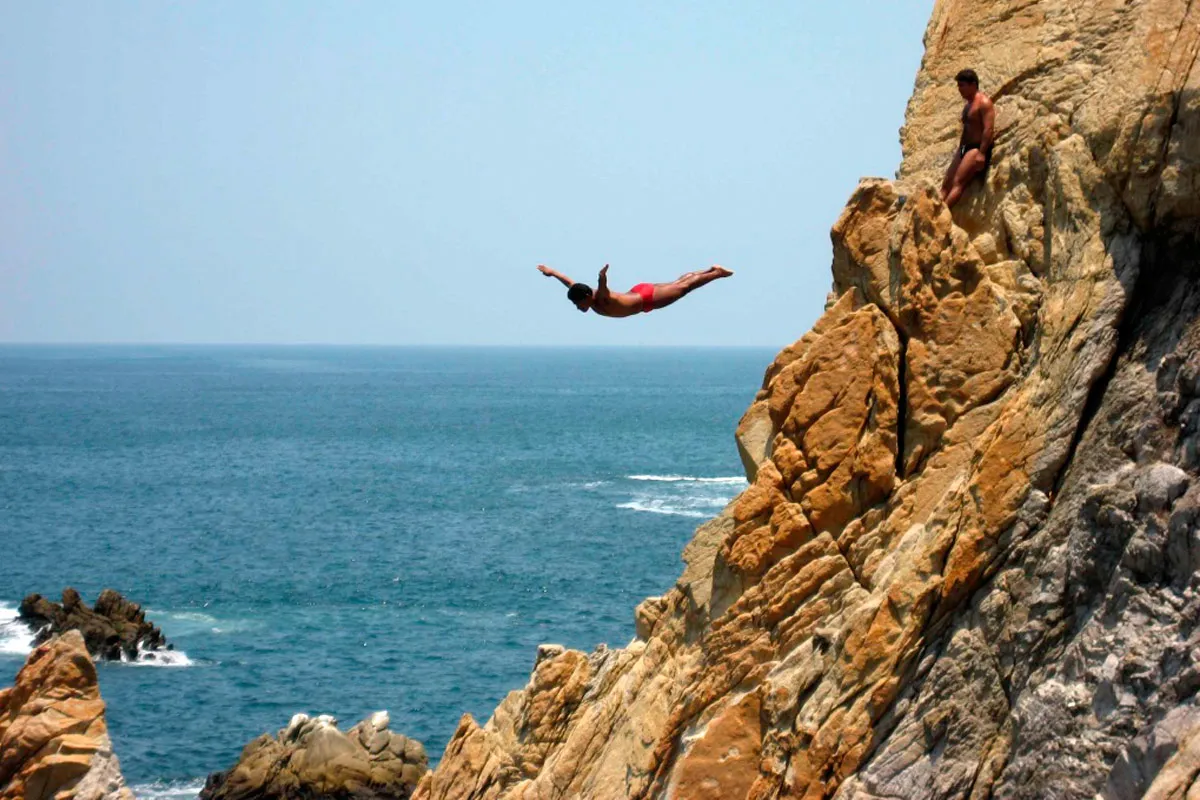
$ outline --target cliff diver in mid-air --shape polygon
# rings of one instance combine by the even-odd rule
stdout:
[[[961,114],[962,132],[958,148],[945,176],[942,186],[942,200],[951,207],[958,201],[969,182],[978,174],[986,170],[990,166],[994,141],[995,110],[992,100],[979,90],[979,79],[974,70],[964,69],[956,75],[957,89],[966,102]]]
[[[585,284],[576,282],[559,272],[543,265],[537,267],[544,276],[555,278],[568,288],[567,296],[580,312],[586,312],[590,309],[603,316],[612,317],[625,317],[666,307],[695,289],[717,279],[731,276],[733,272],[721,266],[715,265],[705,270],[686,273],[675,280],[667,283],[640,283],[632,287],[629,292],[612,292],[607,286],[607,272],[609,267],[606,263],[599,273],[597,286],[595,290]]]

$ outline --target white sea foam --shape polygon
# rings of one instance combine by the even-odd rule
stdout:
[[[657,482],[678,483],[682,482],[691,483],[731,485],[748,484],[744,476],[712,477],[700,477],[680,475],[654,475],[640,474],[626,476],[628,480]]]
[[[625,503],[618,504],[616,508],[659,514],[680,516],[692,518],[705,518],[713,515],[688,508],[684,508],[674,505],[668,500],[651,498],[644,500],[636,500]]]
[[[163,630],[169,639],[176,636],[185,636],[200,633],[218,633],[222,631],[217,625],[218,619],[211,615],[197,611],[187,611],[175,612],[147,608],[146,613],[147,617],[156,622]]]
[[[681,499],[685,504],[699,508],[712,508],[719,509],[728,504],[732,497],[726,496],[688,496]]]
[[[633,492],[628,501],[617,504],[617,508],[656,514],[680,516],[697,519],[712,517],[732,499],[735,494],[747,485],[745,479],[739,476],[719,477],[703,477],[683,475],[657,475],[642,474],[625,476],[628,480],[643,482],[642,490]]]
[[[208,614],[193,611],[183,612],[163,612],[147,609],[147,614],[153,614],[165,616],[178,620],[196,622],[208,624],[217,622],[216,618]]]
[[[222,619],[204,612],[191,610],[185,611],[170,611],[159,609],[146,609],[146,616],[160,625],[169,640],[181,636],[190,636],[198,634],[220,634],[245,631],[258,626],[258,622],[250,619]]]
[[[194,780],[192,781],[157,781],[149,783],[135,785],[130,787],[136,797],[140,800],[194,800],[199,794],[204,785],[204,780]]]
[[[19,620],[19,610],[0,602],[0,654],[27,656],[32,651],[35,632]]]

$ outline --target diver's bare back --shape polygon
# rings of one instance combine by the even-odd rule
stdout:
[[[597,292],[590,309],[601,316],[619,318],[632,316],[643,312],[643,300],[640,295],[627,292],[613,292],[609,289],[602,292]]]

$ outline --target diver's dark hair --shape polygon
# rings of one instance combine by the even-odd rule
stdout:
[[[979,79],[977,73],[972,69],[962,69],[955,77],[956,82],[974,84],[977,88],[979,84]]]
[[[568,290],[567,296],[571,302],[577,304],[584,299],[593,296],[593,290],[587,285],[580,283],[574,283]]]

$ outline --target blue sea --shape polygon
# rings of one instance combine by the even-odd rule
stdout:
[[[633,608],[642,598],[667,591],[681,570],[680,552],[696,527],[746,486],[732,435],[774,352],[764,349],[512,349],[277,347],[0,346],[0,685],[8,685],[28,654],[29,632],[12,621],[21,598],[34,591],[57,599],[65,586],[75,586],[89,603],[107,586],[142,604],[178,649],[168,663],[103,664],[98,668],[112,736],[127,779],[140,798],[194,797],[208,772],[230,767],[247,741],[283,727],[295,712],[334,714],[344,728],[376,710],[389,710],[392,729],[418,737],[435,762],[465,711],[484,721],[506,693],[526,683],[539,642],[590,650],[600,643],[623,647],[633,637]]]

